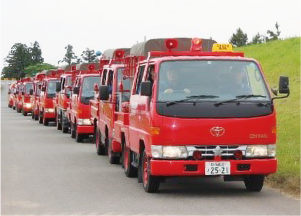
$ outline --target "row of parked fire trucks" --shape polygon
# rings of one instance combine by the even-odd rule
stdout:
[[[73,65],[37,73],[35,77],[22,79],[10,85],[8,106],[20,112],[25,116],[30,112],[33,119],[46,126],[51,122],[55,122],[57,129],[70,134],[78,143],[93,135],[97,155],[107,155],[111,164],[121,163],[127,177],[138,177],[138,182],[142,183],[146,192],[156,192],[166,178],[188,176],[223,176],[225,181],[244,181],[246,188],[250,191],[261,191],[266,176],[277,171],[276,147],[276,113],[273,100],[289,96],[289,85],[287,77],[279,77],[279,90],[269,89],[260,64],[256,60],[244,57],[243,53],[233,52],[231,44],[218,44],[213,40],[194,38],[178,38],[176,39],[153,39],[137,44],[130,48],[115,49],[104,51],[99,63],[89,64]],[[287,95],[280,98],[276,93],[282,93]]]

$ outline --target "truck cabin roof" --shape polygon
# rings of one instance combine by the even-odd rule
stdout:
[[[102,59],[107,59],[107,60],[111,59],[115,59],[116,58],[115,53],[116,50],[124,50],[124,55],[129,55],[130,53],[130,48],[120,48],[116,49],[109,49],[105,50],[103,54],[102,55]]]

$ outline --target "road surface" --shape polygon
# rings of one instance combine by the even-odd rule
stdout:
[[[155,194],[148,194],[144,192],[142,185],[137,183],[137,178],[126,178],[120,165],[110,165],[106,156],[97,156],[95,146],[88,142],[80,144],[71,139],[69,134],[64,134],[53,126],[43,126],[32,120],[30,116],[25,117],[13,110],[7,107],[7,84],[3,83],[4,88],[1,92],[1,148],[2,214],[17,215],[35,214],[44,215],[58,214],[63,215],[114,214],[131,215],[135,214],[144,215],[148,214],[169,215],[217,215],[221,214],[234,215],[300,215],[300,201],[286,197],[267,187],[263,189],[261,193],[251,193],[246,191],[243,182],[224,182],[219,178],[182,178],[168,179],[160,188],[160,192]]]

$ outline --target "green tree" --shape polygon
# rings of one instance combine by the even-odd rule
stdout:
[[[275,25],[276,29],[276,33],[272,32],[274,31],[269,30],[268,29],[267,34],[269,34],[269,37],[266,37],[266,41],[278,40],[281,32],[279,29],[279,26],[277,22],[276,23]]]
[[[25,67],[29,66],[31,63],[31,55],[29,49],[25,44],[17,43],[11,47],[11,50],[9,54],[5,59],[6,64],[7,62],[7,66],[2,70],[2,74],[6,77],[12,77],[12,75],[16,77],[17,78],[23,78],[25,75],[24,71],[23,71]]]
[[[42,52],[40,48],[39,44],[36,40],[32,45],[32,47],[30,47],[31,61],[31,65],[37,64],[39,63],[43,63],[44,61],[44,59],[42,57]]]
[[[80,61],[73,51],[73,46],[69,44],[70,45],[68,45],[65,47],[66,51],[65,58],[64,56],[63,60],[58,61],[58,63],[62,62],[66,62],[69,65],[77,63],[81,62]],[[77,61],[72,61],[75,60]]]
[[[81,56],[83,60],[83,61],[88,63],[97,61],[97,57],[94,50],[90,50],[89,48],[86,48],[86,50],[82,52]]]
[[[53,65],[46,63],[38,63],[40,64],[31,65],[25,68],[24,71],[26,74],[26,76],[30,77],[35,75],[35,74],[44,70],[56,69],[57,68]]]
[[[263,36],[258,33],[252,38],[252,40],[250,44],[258,44],[263,43],[263,38],[264,40]]]
[[[232,36],[229,40],[229,42],[233,44],[235,47],[239,47],[247,45],[247,43],[248,39],[247,34],[244,33],[241,29],[242,28],[238,28],[235,34],[234,32]]]

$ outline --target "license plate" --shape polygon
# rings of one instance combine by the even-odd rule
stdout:
[[[230,175],[230,162],[205,162],[205,175]]]

